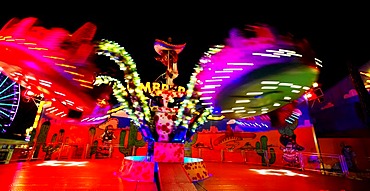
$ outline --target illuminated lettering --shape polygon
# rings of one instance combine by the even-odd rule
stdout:
[[[152,84],[152,91],[155,91],[160,90],[161,84],[156,82],[155,82],[153,83]],[[151,92],[150,91],[150,93],[151,93]]]
[[[139,89],[140,89],[144,92],[150,93],[154,92],[158,90],[169,90],[171,87],[167,84],[161,84],[157,82],[147,82],[144,84],[145,83],[140,83]],[[184,92],[186,91],[185,87],[181,86],[178,86],[177,88],[177,92]],[[128,85],[127,87],[128,91],[130,89]]]
[[[168,90],[169,88],[170,87],[166,84],[162,84],[162,90]]]
[[[185,92],[186,91],[185,87],[179,86],[178,87],[178,92]]]
[[[142,91],[151,93],[151,86],[150,82],[146,82],[145,87],[143,83],[142,84],[141,82],[139,87]]]

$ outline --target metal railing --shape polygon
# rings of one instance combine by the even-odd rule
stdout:
[[[269,150],[265,150],[258,152],[254,150],[241,150],[237,151],[219,150],[212,150],[208,149],[198,148],[195,156],[201,158],[205,161],[216,162],[243,162],[247,164],[261,165],[266,166],[277,166],[287,168],[292,168],[302,170],[318,171],[324,174],[328,174],[342,176],[348,176],[349,171],[345,160],[343,155],[335,154],[324,154],[308,152],[296,152],[295,160],[287,161],[283,159],[287,157],[283,157],[284,153],[270,153]]]

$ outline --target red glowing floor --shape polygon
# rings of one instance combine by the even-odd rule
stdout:
[[[166,177],[162,172],[160,180],[167,183],[166,186],[161,188],[154,183],[136,182],[126,182],[116,175],[121,163],[120,159],[96,159],[94,160],[68,161],[47,161],[15,162],[0,165],[0,191],[16,191],[20,190],[25,191],[77,190],[102,190],[113,191],[117,190],[134,191],[177,191],[186,190],[185,187],[191,188],[187,185],[176,182],[165,182],[174,179]],[[296,191],[364,191],[370,189],[370,182],[363,180],[355,180],[343,177],[338,177],[321,174],[317,172],[293,170],[279,172],[278,168],[257,166],[238,163],[205,162],[206,166],[212,177],[200,182],[194,183],[195,190],[206,191],[214,191],[229,190],[237,191],[241,190],[256,191]],[[259,174],[263,171],[270,173],[269,175]],[[175,176],[170,174],[171,170],[167,169],[168,176]],[[177,172],[173,168],[172,172]]]

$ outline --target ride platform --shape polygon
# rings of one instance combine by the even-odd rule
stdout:
[[[170,191],[174,190],[178,191],[185,190],[186,187],[178,187],[174,186],[175,181],[180,184],[184,179],[180,177],[178,172],[179,168],[172,169],[171,165],[165,167],[161,165],[159,167],[160,174],[158,179],[159,183],[152,182],[127,181],[118,176],[119,169],[122,163],[122,159],[109,158],[111,159],[97,159],[70,161],[53,160],[47,161],[40,160],[25,162],[14,162],[0,165],[0,178],[1,182],[0,191],[13,191],[17,190],[34,191],[88,190],[131,191]],[[324,175],[318,172],[294,170],[283,169],[271,166],[267,167],[259,165],[253,165],[242,163],[220,162],[206,162],[205,163],[210,174],[210,177],[202,181],[193,182],[194,187],[200,191],[239,191],[243,190],[254,191],[266,190],[273,191],[311,191],[315,190],[320,191],[358,191],[367,190],[370,186],[370,182],[363,180],[357,180],[341,177]],[[195,189],[187,183],[188,186],[193,190]],[[163,187],[159,187],[162,183]]]

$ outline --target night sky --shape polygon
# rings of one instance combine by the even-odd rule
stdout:
[[[94,8],[89,8],[78,10],[61,9],[63,11],[28,11],[29,13],[19,10],[0,15],[0,26],[4,26],[8,20],[14,17],[23,18],[31,16],[39,18],[42,26],[47,28],[54,27],[63,27],[72,33],[86,22],[91,22],[97,25],[96,40],[105,39],[115,41],[125,48],[137,64],[139,74],[143,82],[153,81],[165,71],[165,66],[154,59],[157,54],[154,49],[154,39],[166,40],[170,36],[175,44],[187,43],[185,49],[180,53],[178,62],[179,76],[176,82],[180,85],[185,86],[195,65],[203,54],[213,45],[224,44],[224,39],[228,37],[229,30],[234,27],[241,28],[248,24],[263,23],[274,27],[283,35],[290,33],[295,37],[307,39],[318,58],[322,60],[323,67],[320,72],[319,81],[324,91],[334,85],[348,74],[346,62],[350,62],[357,66],[361,66],[370,60],[370,30],[367,25],[369,16],[365,12],[353,10],[350,15],[348,10],[318,10],[309,8],[305,10],[289,8],[285,10],[280,9],[272,10],[253,10],[253,7],[245,7],[245,9],[231,9],[227,11],[210,8],[206,11],[200,9],[193,10],[187,7],[180,10],[179,6],[161,9],[156,7],[147,12],[149,8],[131,10],[129,6],[116,8],[115,10],[103,9],[95,5]],[[26,103],[20,109],[12,126],[26,123],[26,119],[21,117],[29,115],[36,111],[30,108],[32,104]],[[101,3],[102,7],[107,6]]]

